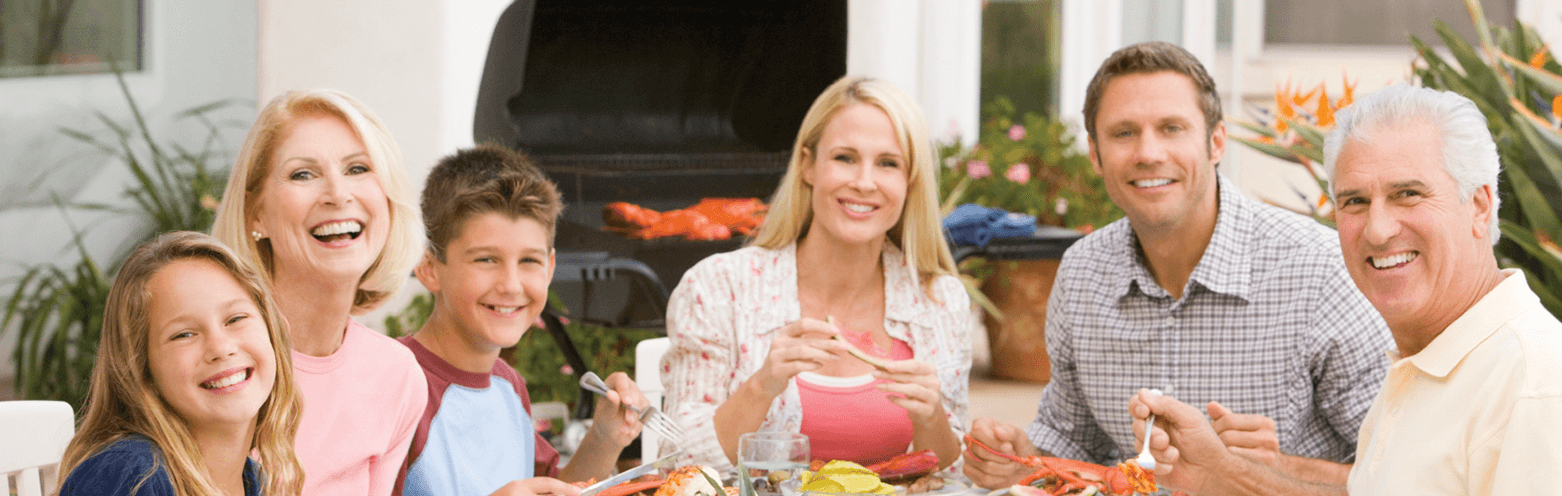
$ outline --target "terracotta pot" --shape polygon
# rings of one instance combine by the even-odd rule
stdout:
[[[994,262],[995,271],[983,284],[981,289],[1005,316],[1005,321],[1001,323],[988,314],[985,318],[991,352],[991,375],[1002,378],[1038,383],[1047,383],[1050,379],[1050,361],[1047,354],[1045,338],[1045,322],[1048,299],[1060,261],[1055,259]]]

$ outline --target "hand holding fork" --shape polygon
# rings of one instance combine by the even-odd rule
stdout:
[[[649,429],[661,437],[660,444],[675,445],[681,445],[686,437],[686,433],[678,424],[661,412],[659,408],[653,405],[638,407],[625,402],[624,406],[637,415],[639,420],[645,428]],[[580,386],[599,395],[606,395],[610,389],[606,383],[593,372],[587,371],[580,380]]]

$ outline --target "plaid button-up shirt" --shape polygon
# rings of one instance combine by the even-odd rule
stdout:
[[[1280,449],[1287,454],[1344,462],[1353,460],[1358,430],[1386,374],[1388,363],[1381,351],[1392,346],[1392,338],[1382,318],[1353,284],[1344,266],[1336,233],[1308,218],[1249,200],[1223,176],[1218,184],[1219,210],[1215,230],[1180,299],[1173,298],[1154,280],[1127,219],[1117,221],[1075,243],[1064,255],[1049,301],[1046,338],[1053,369],[1028,435],[1037,447],[1060,456],[1111,466],[1137,453],[1127,401],[1139,388],[1160,388],[1184,402],[1202,408],[1212,399],[1238,413],[1263,415],[1276,421]]]

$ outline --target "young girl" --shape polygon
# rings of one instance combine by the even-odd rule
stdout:
[[[166,233],[136,249],[119,270],[108,297],[98,355],[80,428],[66,450],[62,464],[62,495],[298,495],[304,474],[294,455],[293,441],[302,405],[295,391],[285,329],[265,281],[212,237],[194,232]]]

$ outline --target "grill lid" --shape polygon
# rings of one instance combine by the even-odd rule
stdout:
[[[480,90],[473,138],[479,141],[495,141],[525,150],[546,167],[546,163],[636,168],[639,163],[657,169],[692,167],[743,167],[744,160],[671,158],[644,160],[651,156],[674,154],[740,157],[788,152],[808,106],[824,88],[845,73],[846,4],[841,0],[748,1],[520,0],[510,6],[496,25]],[[641,155],[639,160],[580,160],[587,155]],[[574,156],[568,160],[545,160],[546,156]]]

